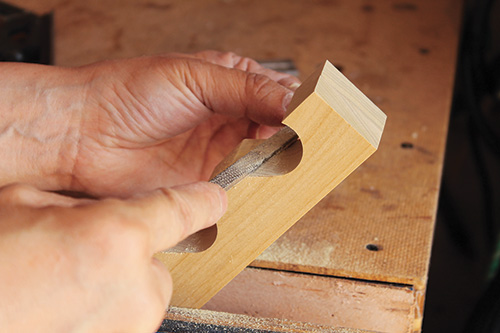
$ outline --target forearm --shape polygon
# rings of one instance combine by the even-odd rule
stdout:
[[[71,165],[75,155],[80,113],[75,111],[80,108],[81,98],[81,86],[68,82],[68,73],[70,69],[28,64],[2,63],[0,69],[0,186],[10,183],[19,182],[30,183],[42,189],[63,189],[70,181]]]

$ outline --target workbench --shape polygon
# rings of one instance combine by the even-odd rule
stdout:
[[[168,322],[202,325],[199,331],[210,331],[207,327],[215,325],[214,332],[235,327],[237,332],[268,331],[327,331],[350,332],[361,330],[388,332],[413,332],[421,329],[428,272],[452,95],[461,17],[461,2],[452,0],[330,0],[259,1],[241,0],[123,0],[119,2],[108,0],[9,0],[13,4],[38,13],[55,12],[55,64],[66,66],[75,66],[101,60],[167,52],[193,52],[206,49],[231,51],[259,60],[292,59],[303,79],[327,59],[387,114],[388,119],[379,149],[375,154],[249,266],[206,305],[204,310],[170,309],[162,329],[168,331]]]

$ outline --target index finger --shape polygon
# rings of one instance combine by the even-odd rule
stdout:
[[[264,67],[256,61],[250,58],[241,56],[232,52],[222,52],[207,50],[193,54],[194,57],[205,60],[209,62],[229,68],[233,68],[248,72],[265,75],[284,86],[294,91],[300,84],[300,80],[295,76],[270,69]]]

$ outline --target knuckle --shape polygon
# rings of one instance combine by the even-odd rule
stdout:
[[[246,93],[251,93],[258,96],[261,92],[266,90],[267,85],[269,84],[269,80],[266,76],[259,74],[253,73],[249,73],[247,76],[246,88],[250,90]]]
[[[227,51],[229,52],[219,52],[218,55],[220,58],[229,61],[235,61],[233,60],[239,57],[233,52]]]
[[[11,184],[2,188],[0,192],[0,202],[7,203],[20,203],[24,201],[31,193],[35,191],[34,187],[24,184]]]
[[[219,58],[223,60],[225,64],[229,67],[237,69],[244,71],[249,71],[249,70],[255,62],[256,63],[253,59],[247,57],[243,57],[233,52],[226,52],[222,53],[219,53]]]
[[[172,208],[170,211],[173,215],[172,217],[174,221],[177,221],[176,225],[181,229],[180,234],[184,237],[188,235],[193,226],[193,220],[194,216],[189,202],[175,191],[171,189],[165,188],[160,189],[160,190],[167,201]]]
[[[235,59],[235,63],[234,67],[241,70],[246,71],[250,71],[252,67],[253,67],[259,64],[254,60],[250,58],[246,57],[239,57],[239,56]]]
[[[116,199],[106,199],[101,202],[100,210],[94,215],[90,224],[90,228],[89,237],[99,243],[100,247],[105,248],[109,254],[116,254],[122,256],[129,256],[134,253],[138,253],[140,248],[146,248],[149,237],[149,232],[146,225],[140,221],[134,210],[129,209],[123,201]]]

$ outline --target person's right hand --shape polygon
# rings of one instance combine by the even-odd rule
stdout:
[[[152,332],[160,323],[172,293],[172,283],[167,269],[153,257],[154,253],[172,246],[189,235],[216,222],[225,211],[226,203],[225,192],[216,185],[204,182],[165,189],[161,189],[126,200],[110,199],[99,201],[71,198],[48,192],[43,192],[27,185],[10,185],[0,189],[0,315],[0,332],[27,332],[31,331],[64,332]]]

